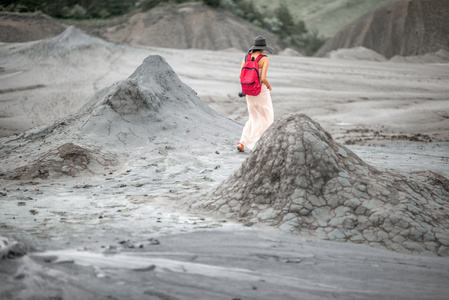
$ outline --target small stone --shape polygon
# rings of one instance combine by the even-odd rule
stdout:
[[[334,227],[334,228],[339,226],[340,224],[340,219],[338,218],[334,218],[332,219],[328,222],[328,226],[333,227]]]
[[[158,240],[154,238],[150,238],[149,241],[150,244],[153,245],[159,245],[160,244],[159,240]]]
[[[347,157],[347,153],[346,152],[343,148],[339,148],[338,153],[339,155],[346,158]]]
[[[435,240],[435,235],[433,233],[429,232],[428,232],[424,234],[423,237],[423,241],[426,242],[434,242]]]
[[[425,242],[424,245],[427,249],[433,253],[436,253],[437,245],[435,242]]]
[[[343,187],[347,187],[351,186],[351,183],[345,178],[340,177],[339,176],[338,181]]]
[[[398,222],[397,225],[397,226],[401,228],[406,229],[410,227],[410,224],[402,220]]]
[[[353,209],[356,209],[361,203],[362,202],[358,199],[354,198],[351,199],[346,201],[345,202],[344,204],[349,207]]]
[[[387,232],[381,230],[381,231],[378,232],[377,235],[380,241],[387,240],[389,237],[388,233],[385,233]]]
[[[344,233],[342,233],[340,229],[335,229],[328,234],[329,238],[329,239],[334,240],[339,240],[343,241],[346,240]]]
[[[383,190],[382,193],[383,196],[387,196],[390,195],[390,191],[386,190]]]
[[[377,236],[375,235],[373,230],[365,230],[363,233],[364,238],[368,241],[371,242],[377,242],[378,240]]]
[[[416,227],[412,227],[410,231],[410,236],[413,240],[418,241],[422,241],[423,235],[423,233],[417,230]]]
[[[311,210],[304,208],[303,208],[297,213],[301,216],[306,216],[310,214]]]
[[[273,218],[274,210],[275,209],[271,207],[267,209],[261,211],[257,216],[259,220],[265,220]]]
[[[345,218],[342,224],[342,227],[346,229],[352,229],[356,227],[358,223],[357,218],[355,216],[352,216]]]
[[[365,240],[362,235],[355,235],[351,237],[350,240],[351,242],[356,243],[361,243],[365,242]]]
[[[366,190],[366,186],[364,185],[358,185],[357,187],[359,191],[365,192]]]
[[[360,215],[364,215],[366,211],[366,208],[362,206],[359,206],[355,211],[356,214]]]
[[[66,165],[64,165],[63,167],[62,165],[61,172],[66,174],[70,173],[70,167]]]
[[[412,251],[415,251],[419,253],[424,251],[426,250],[424,246],[416,242],[406,241],[405,241],[401,244],[406,248]]]
[[[225,214],[230,212],[231,210],[230,206],[226,205],[222,205],[218,211]]]
[[[335,208],[339,206],[340,205],[339,201],[341,200],[341,196],[340,198],[339,195],[335,195],[333,196],[328,200],[327,201],[328,205],[332,207],[333,208]]]
[[[233,208],[239,205],[241,203],[237,202],[239,201],[233,200],[229,202],[228,205]]]
[[[440,246],[440,248],[438,250],[437,254],[440,256],[445,256],[443,257],[449,256],[449,248],[445,246]]]
[[[320,239],[328,240],[329,238],[327,234],[324,230],[324,228],[319,228],[315,230],[315,235]]]
[[[396,243],[401,243],[405,241],[405,238],[404,237],[400,235],[397,235],[391,240]]]
[[[308,199],[312,205],[316,206],[314,207],[319,207],[324,205],[326,204],[324,200],[320,197],[314,196],[316,195],[312,195],[308,197]]]
[[[449,247],[449,236],[447,234],[437,233],[436,232],[435,236],[439,242],[445,246]]]
[[[401,219],[401,217],[399,215],[393,214],[389,216],[389,218],[393,224],[394,224],[398,223]]]

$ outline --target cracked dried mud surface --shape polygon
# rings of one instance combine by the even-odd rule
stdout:
[[[302,114],[292,114],[281,119],[268,129],[254,150],[238,170],[203,202],[193,204],[204,207],[209,210],[221,212],[230,218],[239,218],[250,223],[268,223],[288,232],[308,235],[322,239],[363,243],[402,252],[415,253],[429,252],[443,256],[448,256],[449,234],[447,230],[449,217],[449,180],[440,174],[428,172],[403,173],[395,171],[380,171],[364,162],[350,150],[334,141],[329,133],[325,132],[319,124]]]

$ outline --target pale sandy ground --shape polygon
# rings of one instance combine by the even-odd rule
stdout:
[[[236,152],[232,140],[227,149],[212,145],[201,157],[169,153],[162,157],[142,149],[136,151],[121,165],[99,173],[76,178],[24,181],[1,180],[0,217],[0,234],[24,239],[42,251],[2,265],[0,296],[9,299],[26,299],[58,297],[66,299],[354,299],[448,299],[449,262],[446,258],[397,253],[355,244],[318,241],[305,237],[290,236],[260,224],[249,228],[214,214],[189,211],[184,204],[200,193],[213,189],[238,167],[247,155]],[[406,170],[433,170],[449,178],[449,64],[413,64],[280,56],[272,55],[270,59],[269,78],[273,86],[272,95],[276,118],[291,112],[303,112],[316,120],[341,143],[348,143],[355,153],[374,166]],[[219,113],[243,123],[247,116],[245,100],[236,96],[239,90],[237,75],[242,56],[241,52],[140,48],[116,45],[92,46],[61,56],[48,55],[55,49],[26,52],[31,44],[4,44],[0,46],[0,109],[2,134],[10,134],[17,128],[25,129],[50,122],[76,111],[97,91],[127,77],[151,54],[159,54],[165,58],[184,83],[193,88],[203,100]],[[8,165],[21,164],[16,155],[13,161],[2,162],[2,173]],[[147,166],[158,163],[158,170]]]

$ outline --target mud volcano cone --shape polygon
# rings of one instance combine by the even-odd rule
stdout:
[[[150,155],[154,158],[164,160],[168,156],[167,151],[174,157],[173,161],[174,168],[179,165],[178,158],[187,155],[189,159],[209,162],[215,164],[213,160],[208,160],[207,155],[216,153],[217,149],[231,149],[231,141],[242,131],[242,125],[217,113],[199,98],[194,90],[182,82],[164,58],[158,55],[152,55],[147,57],[131,76],[97,92],[78,112],[45,126],[34,128],[19,135],[2,140],[0,144],[0,158],[9,156],[14,148],[14,155],[19,156],[27,152],[27,160],[20,159],[20,165],[15,164],[12,159],[3,164],[0,169],[0,177],[11,179],[47,179],[56,178],[62,175],[78,176],[85,171],[92,173],[102,173],[111,166],[118,167],[133,158]]]
[[[200,205],[209,209],[223,213],[249,223],[263,223],[277,226],[283,231],[326,239],[362,243],[404,252],[429,252],[447,255],[449,244],[449,181],[441,175],[430,172],[402,173],[391,171],[380,171],[366,164],[351,151],[335,142],[323,128],[304,114],[293,114],[283,118],[272,125],[263,136],[247,159],[237,171],[204,201]]]

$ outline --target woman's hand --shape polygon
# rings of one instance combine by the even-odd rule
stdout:
[[[268,80],[267,78],[263,78],[265,79],[261,82],[266,85],[267,89],[271,91],[272,89],[271,85]]]

